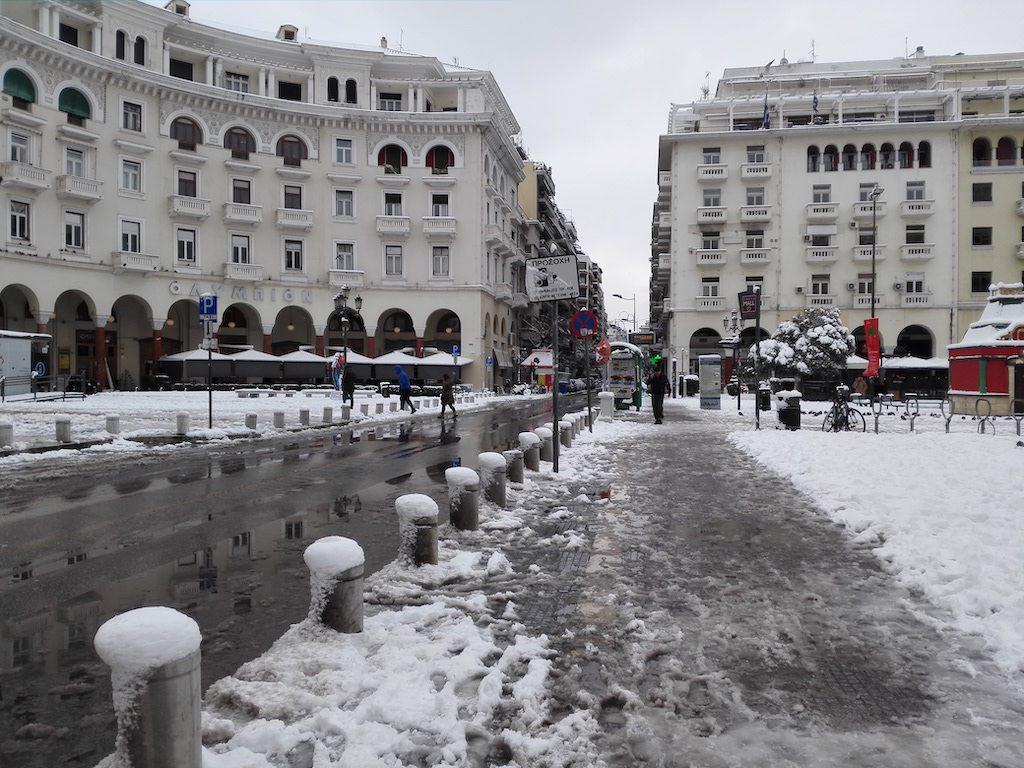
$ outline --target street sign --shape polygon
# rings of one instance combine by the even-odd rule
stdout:
[[[217,305],[217,296],[214,294],[202,294],[199,298],[199,313],[201,321],[216,321],[218,316]]]
[[[760,291],[745,291],[738,294],[740,318],[744,320],[756,320],[759,307],[760,295]]]
[[[453,345],[452,350],[452,355],[457,358],[460,354],[460,346],[456,344],[457,345]]]
[[[541,257],[528,259],[526,263],[526,290],[530,302],[579,298],[579,277],[576,255],[569,254],[559,256]]]
[[[605,365],[610,361],[611,355],[611,349],[610,344],[607,338],[603,338],[596,346],[595,351],[596,359],[600,364]]]
[[[592,312],[586,309],[581,309],[574,314],[570,319],[569,326],[570,331],[573,336],[580,339],[590,338],[596,334],[598,323],[596,315]]]
[[[637,332],[629,334],[629,342],[635,345],[641,346],[654,344],[656,339],[655,333],[651,332]]]
[[[486,363],[487,367],[491,367],[493,364],[493,356],[489,355],[488,355],[486,359]]]
[[[45,364],[41,361],[36,364],[34,372],[36,377],[41,377],[45,376],[46,368]]]

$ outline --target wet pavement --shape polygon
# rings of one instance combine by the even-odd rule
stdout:
[[[300,555],[319,536],[341,534],[358,540],[366,553],[368,573],[392,560],[398,542],[393,500],[403,493],[418,492],[445,498],[444,469],[459,463],[475,465],[478,452],[512,448],[519,432],[550,419],[550,403],[533,401],[462,415],[457,422],[428,420],[373,429],[325,430],[275,440],[182,450],[150,459],[106,460],[60,473],[40,463],[0,499],[0,573],[9,575],[0,585],[0,766],[92,765],[112,749],[114,729],[108,671],[92,651],[92,638],[101,623],[118,612],[145,605],[166,605],[185,611],[199,623],[204,635],[203,685],[233,672],[240,664],[262,653],[287,627],[304,616],[308,607],[308,576]]]

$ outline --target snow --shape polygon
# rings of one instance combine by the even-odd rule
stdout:
[[[541,441],[552,438],[553,434],[552,428],[544,427],[539,427],[534,430],[534,432],[538,437]]]
[[[427,521],[436,522],[439,510],[437,503],[428,495],[415,493],[417,494],[406,494],[398,497],[395,502],[396,512],[401,522],[414,524],[421,521]]]
[[[527,450],[534,446],[539,445],[541,441],[540,437],[535,432],[520,432],[518,438],[521,449]]]
[[[305,562],[311,573],[321,577],[328,577],[337,576],[343,572],[364,564],[365,560],[364,552],[357,542],[351,539],[340,536],[328,536],[316,540],[305,549],[303,556]]]
[[[478,455],[478,460],[480,465],[480,469],[485,472],[492,473],[496,471],[504,471],[507,467],[507,462],[505,458],[501,453],[493,452],[485,452]]]
[[[445,469],[445,478],[448,486],[462,487],[469,485],[478,485],[480,481],[477,473],[472,469],[465,467],[453,467]]]
[[[94,641],[96,651],[102,660],[115,670],[140,673],[186,657],[200,647],[201,636],[198,624],[191,618],[170,608],[160,607],[144,607],[120,614],[105,622],[96,633]]]

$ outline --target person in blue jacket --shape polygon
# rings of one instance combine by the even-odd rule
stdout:
[[[417,411],[410,398],[411,392],[411,384],[408,376],[400,365],[395,365],[395,370],[398,380],[398,385],[400,397],[400,408],[404,410],[407,403],[413,414]]]

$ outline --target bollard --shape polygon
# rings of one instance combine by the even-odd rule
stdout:
[[[7,421],[0,421],[0,447],[9,446],[13,446],[14,440],[14,427],[12,423]]]
[[[310,422],[310,412],[309,408],[301,408],[299,411],[299,419],[300,425],[304,426],[308,426]]]
[[[341,420],[344,422],[348,422],[351,417],[351,407],[347,404],[343,404],[341,407]]]
[[[186,412],[180,412],[176,414],[176,433],[179,435],[186,435],[189,431],[189,414]]]
[[[568,448],[572,446],[572,427],[571,423],[564,420],[559,421],[559,431],[560,443],[563,447]]]
[[[363,550],[354,540],[339,536],[327,536],[317,540],[306,548],[303,556],[310,573],[311,604],[309,617],[338,632],[349,634],[363,632],[363,588],[365,559]]]
[[[105,415],[105,430],[110,434],[119,434],[120,430],[120,419],[119,415],[112,415]],[[0,438],[0,444],[4,444],[1,436]]]
[[[333,407],[329,406],[325,406],[323,409],[322,420],[324,424],[333,424]]]
[[[449,518],[452,525],[459,530],[477,530],[479,526],[479,503],[480,479],[477,473],[468,467],[452,467],[445,470],[445,478],[447,483],[449,496]]]
[[[613,392],[603,391],[599,393],[600,408],[599,415],[599,421],[613,421],[614,417],[615,403],[615,396]]]
[[[395,507],[399,519],[400,531],[399,558],[418,567],[427,564],[438,564],[438,533],[437,528],[438,506],[430,497],[423,494],[407,494],[396,498]]]
[[[511,482],[520,484],[524,482],[524,452],[515,448],[507,451],[501,452],[507,463],[507,479]]]
[[[376,402],[375,413],[378,414],[383,414],[384,412],[384,403],[380,402],[378,402],[377,404]]]
[[[105,622],[96,633],[94,643],[97,654],[111,669],[114,705],[117,723],[116,750],[117,764],[148,768],[200,768],[202,764],[200,650],[201,636],[198,624],[187,616],[168,607],[144,607],[120,614]]]
[[[553,462],[553,432],[550,428],[544,427],[538,427],[533,431],[541,439],[540,450],[540,461]]]
[[[540,467],[540,448],[541,440],[538,435],[532,432],[521,432],[518,436],[520,448],[523,453],[525,467],[532,471],[539,471]]]
[[[369,415],[369,403],[365,402],[360,404],[360,411],[362,415],[367,416]]]
[[[506,504],[505,481],[507,466],[506,458],[501,454],[494,452],[479,453],[478,460],[481,486],[485,499],[503,508]]]
[[[250,430],[255,430],[257,426],[257,420],[258,418],[256,413],[247,413],[245,416],[245,427]]]
[[[393,400],[389,402],[389,412],[396,412],[398,409],[398,403]]]
[[[275,411],[273,414],[273,425],[275,429],[284,429],[285,425],[285,413],[282,411]]]
[[[573,435],[572,435],[574,439],[579,436],[581,429],[581,418],[579,413],[573,414],[571,419],[573,430]]]

